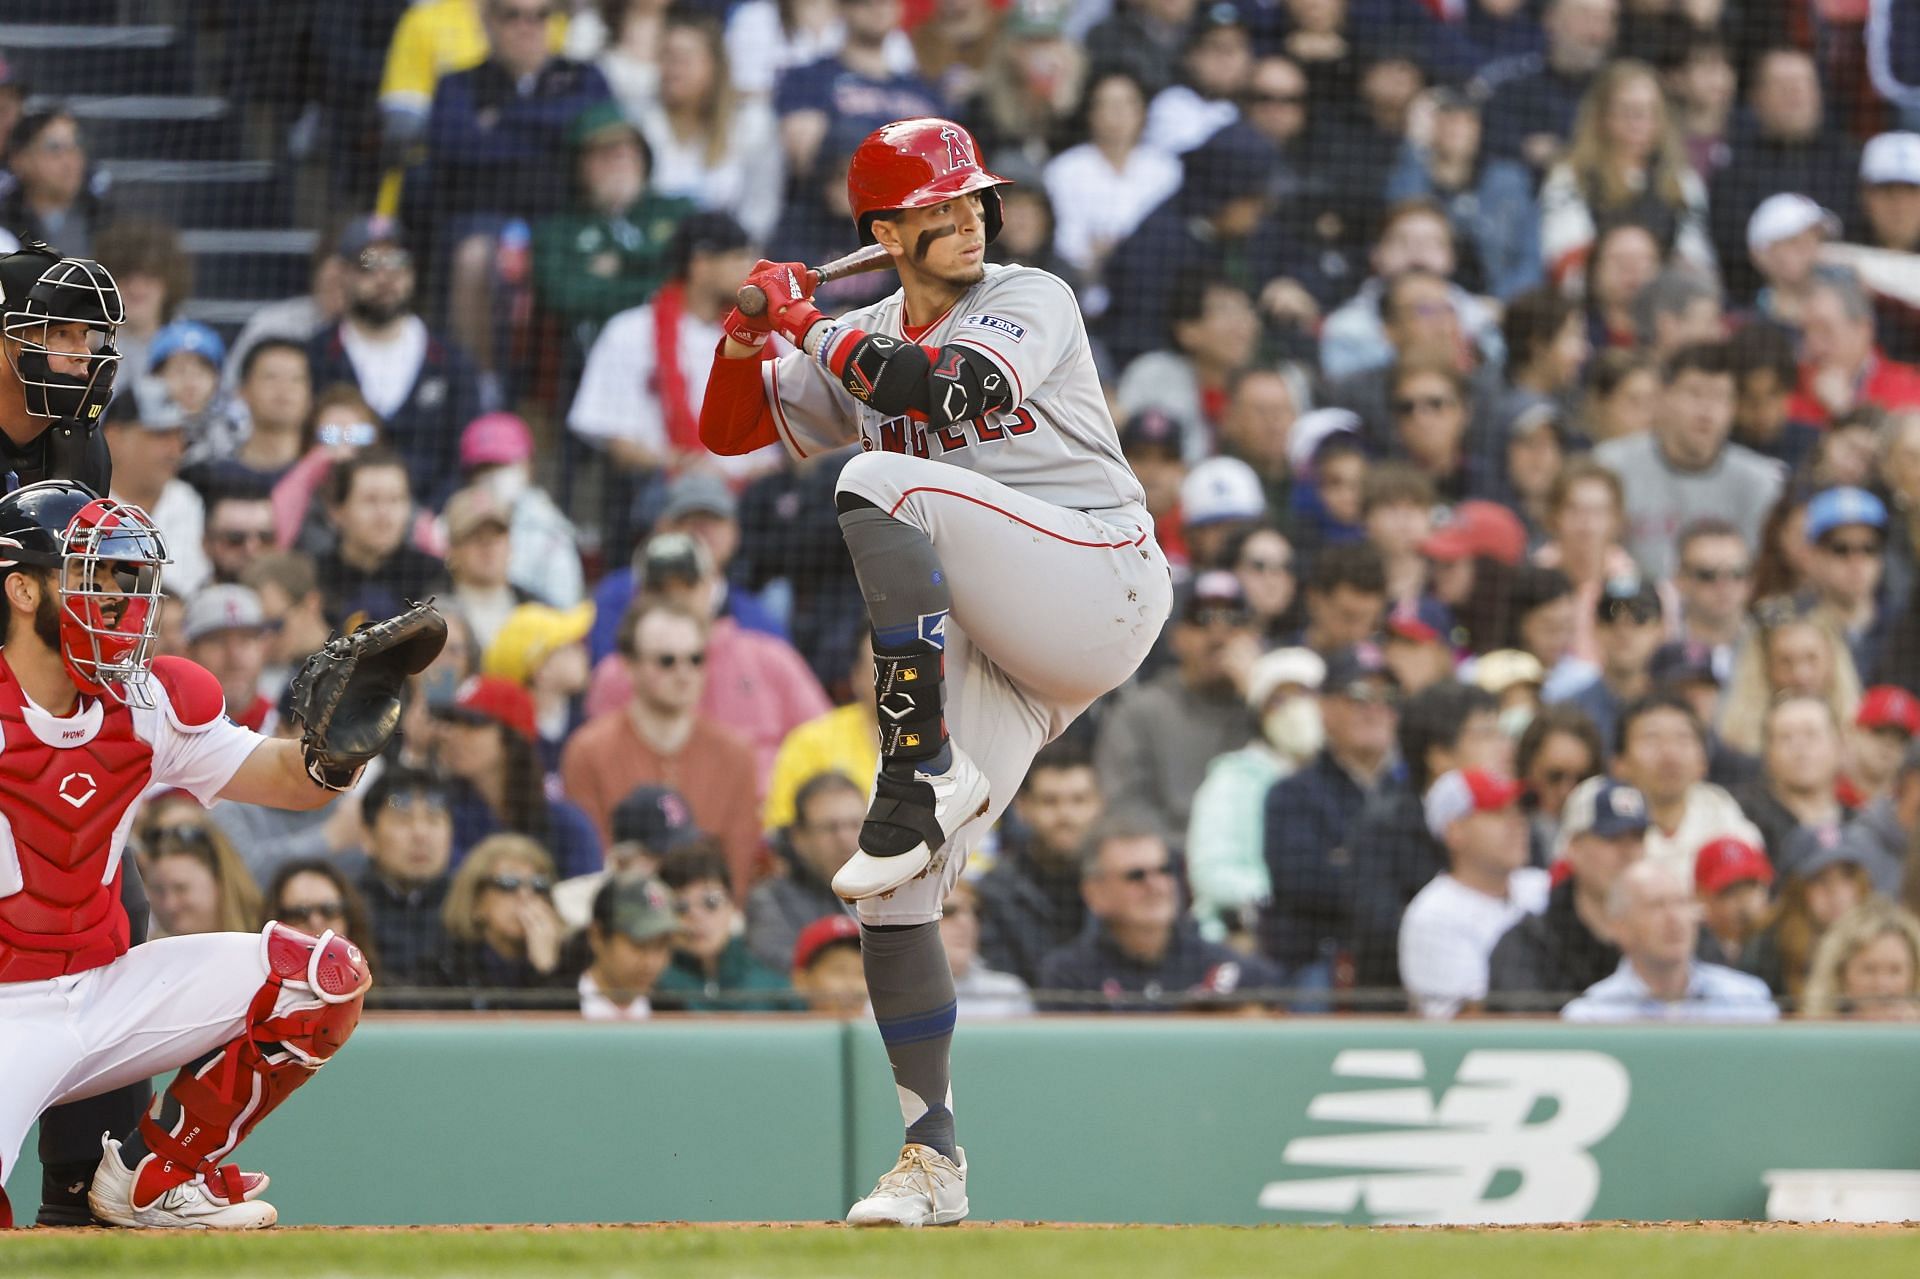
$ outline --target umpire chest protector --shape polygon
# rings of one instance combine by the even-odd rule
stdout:
[[[70,718],[56,718],[29,702],[0,653],[0,982],[33,981],[89,970],[118,959],[129,947],[129,922],[120,895],[121,854],[133,819],[135,804],[152,779],[153,747],[139,732],[135,712],[108,699],[88,698]]]

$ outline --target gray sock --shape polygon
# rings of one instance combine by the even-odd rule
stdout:
[[[907,926],[862,926],[862,952],[869,995],[895,1078],[908,1141],[929,1146],[950,1159],[957,1159],[950,1081],[950,1049],[955,1020],[955,992],[937,922]]]

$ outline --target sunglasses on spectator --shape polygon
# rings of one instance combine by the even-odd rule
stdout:
[[[677,916],[685,916],[690,914],[696,905],[708,912],[718,912],[729,902],[728,894],[719,890],[710,890],[702,894],[675,900],[674,911]]]
[[[344,919],[344,904],[341,900],[328,903],[319,903],[302,906],[286,905],[275,914],[283,921],[290,922],[301,922],[311,924],[317,921],[340,921]]]
[[[1869,538],[1864,540],[1847,540],[1835,539],[1822,541],[1819,545],[1828,553],[1841,558],[1874,557],[1882,553],[1881,543],[1876,539]]]
[[[1204,607],[1195,610],[1188,615],[1187,620],[1192,625],[1200,627],[1209,627],[1215,624],[1236,627],[1248,625],[1251,621],[1251,615],[1246,609],[1235,607]]]
[[[1143,867],[1136,867],[1117,873],[1116,877],[1130,884],[1142,884],[1151,878],[1166,877],[1173,877],[1173,867],[1170,861],[1155,866]]]
[[[1245,95],[1245,100],[1248,105],[1257,106],[1267,105],[1297,107],[1306,105],[1309,99],[1305,93],[1287,93],[1252,91]]]
[[[1599,621],[1610,624],[1625,619],[1642,625],[1659,620],[1661,615],[1659,609],[1651,603],[1640,599],[1604,600],[1598,611]]]
[[[1329,690],[1333,694],[1361,704],[1378,705],[1389,707],[1397,706],[1400,700],[1397,691],[1385,683],[1369,680],[1360,680],[1341,688]]]
[[[204,848],[212,846],[210,834],[204,826],[192,824],[181,824],[156,828],[150,831],[146,841],[152,848],[164,843],[171,843],[188,848]]]
[[[1726,581],[1745,581],[1750,575],[1750,567],[1742,565],[1721,567],[1707,566],[1686,566],[1684,571],[1689,578],[1698,584],[1711,585]]]
[[[1395,414],[1402,417],[1411,415],[1417,411],[1436,412],[1456,407],[1458,401],[1450,396],[1426,396],[1424,397],[1408,397],[1395,400],[1393,406]]]
[[[425,811],[444,813],[449,807],[444,797],[419,792],[404,794],[391,795],[386,802],[386,808],[399,812],[412,812],[417,808]]]
[[[232,548],[239,548],[251,542],[262,546],[272,544],[275,536],[273,530],[247,529],[227,529],[217,531],[214,535],[219,544]]]
[[[362,271],[399,270],[412,266],[412,256],[406,249],[396,246],[383,246],[364,249],[355,260]]]
[[[646,660],[663,669],[673,669],[683,664],[695,669],[702,667],[707,657],[703,650],[689,653],[658,653],[646,655]]]
[[[342,424],[329,423],[320,425],[316,431],[316,442],[329,447],[347,446],[356,447],[370,447],[377,439],[378,431],[374,424],[362,422]]]
[[[505,893],[517,893],[524,889],[539,895],[546,895],[551,887],[551,882],[547,877],[539,876],[524,877],[515,875],[495,875],[484,881],[487,887]]]

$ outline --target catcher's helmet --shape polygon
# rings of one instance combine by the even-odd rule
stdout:
[[[61,256],[44,243],[29,240],[20,250],[0,258],[0,333],[18,345],[8,348],[9,363],[22,386],[28,412],[37,417],[73,419],[92,427],[109,402],[120,355],[113,340],[125,318],[121,295],[109,271],[95,261]],[[64,324],[84,324],[89,332],[84,351],[52,349],[49,327]],[[59,357],[79,361],[85,366],[85,374],[54,373],[49,360]]]
[[[875,242],[870,228],[875,216],[891,211],[932,206],[971,192],[981,193],[986,241],[995,240],[1002,223],[1001,203],[996,187],[1008,181],[983,169],[973,137],[963,127],[941,118],[923,117],[896,121],[873,132],[855,149],[848,173],[848,193],[862,244]]]
[[[147,685],[161,613],[160,570],[168,561],[164,540],[151,518],[139,507],[95,496],[86,486],[69,480],[51,480],[25,486],[0,498],[0,581],[26,567],[52,569],[59,603],[60,650],[67,671],[81,690],[143,707],[153,704]]]

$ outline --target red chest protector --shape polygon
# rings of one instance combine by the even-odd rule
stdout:
[[[114,702],[90,699],[83,710],[66,719],[56,719],[31,704],[0,657],[0,983],[39,980],[88,970],[109,963],[129,949],[129,923],[119,893],[120,857],[136,802],[151,780],[153,748],[136,734],[133,712]]]

